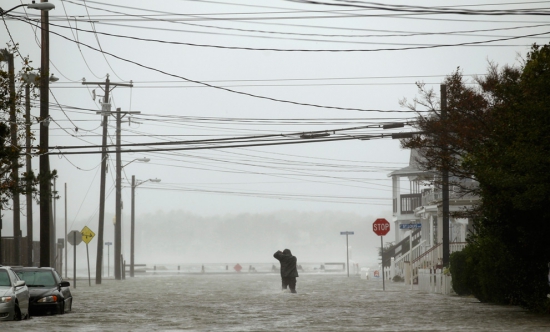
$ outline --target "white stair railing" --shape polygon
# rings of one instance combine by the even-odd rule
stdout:
[[[394,271],[395,275],[399,275],[399,276],[403,277],[404,275],[405,262],[410,262],[414,260],[418,257],[422,255],[426,245],[426,241],[424,240],[414,247],[409,251],[401,256],[395,259],[393,263]]]

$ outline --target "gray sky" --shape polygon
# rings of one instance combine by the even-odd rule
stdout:
[[[484,73],[489,60],[501,64],[517,64],[518,56],[524,56],[532,43],[546,44],[548,35],[491,42],[487,41],[548,32],[547,16],[509,15],[498,16],[480,15],[409,14],[388,11],[298,3],[280,0],[160,1],[117,1],[115,6],[106,1],[54,1],[56,9],[50,12],[51,24],[50,50],[51,70],[60,80],[51,86],[50,101],[63,106],[51,105],[50,146],[101,145],[99,103],[92,100],[92,87],[83,87],[81,81],[104,81],[107,73],[113,83],[133,81],[134,89],[119,87],[112,91],[112,109],[141,112],[122,124],[123,143],[142,143],[283,134],[279,139],[298,139],[300,132],[338,129],[412,119],[415,115],[399,107],[398,100],[404,97],[411,99],[418,93],[414,82],[421,81],[437,90],[444,76],[460,67],[467,76]],[[353,140],[320,143],[219,149],[220,142],[202,145],[211,149],[164,152],[126,153],[122,157],[124,165],[137,158],[150,157],[150,163],[133,162],[123,169],[124,221],[129,220],[131,175],[140,180],[159,178],[163,182],[142,184],[136,191],[136,214],[181,210],[206,216],[241,213],[266,213],[280,210],[352,212],[364,216],[391,216],[391,181],[386,174],[408,163],[409,152],[400,149],[398,141],[389,139]],[[68,186],[68,221],[71,229],[97,228],[100,154],[51,156],[51,167],[59,172],[57,187],[62,197],[58,204],[58,220],[63,218],[64,183]],[[29,55],[35,67],[40,67],[39,31],[28,24],[8,18],[0,27],[0,44],[3,48],[9,40],[6,25],[24,56]],[[444,6],[457,6],[461,10],[509,10],[547,7],[547,1],[501,4],[493,0],[471,0],[466,7],[462,1],[445,1]],[[115,212],[114,157],[112,153],[107,178],[107,214]],[[331,138],[382,133],[381,128],[339,132]],[[391,1],[392,5],[442,6],[441,1]],[[3,0],[1,8],[8,9],[22,2],[15,0]],[[115,142],[114,120],[110,120],[109,141]],[[205,86],[187,80],[223,87],[243,94]],[[151,40],[147,41],[105,35],[101,32]],[[467,46],[431,47],[473,42],[483,43]],[[299,103],[365,111],[306,106]],[[28,16],[35,19],[38,12],[28,9]],[[90,49],[86,45],[114,55],[119,58]],[[11,14],[25,15],[25,11],[18,9]],[[38,170],[38,158],[33,160],[33,169]],[[95,86],[96,95],[104,94]],[[198,146],[188,144],[169,147]]]

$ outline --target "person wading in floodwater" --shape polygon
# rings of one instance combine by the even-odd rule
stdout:
[[[297,266],[296,268],[297,259],[291,252],[289,249],[285,249],[281,252],[279,249],[273,256],[280,261],[281,266],[280,270],[282,281],[282,289],[286,290],[288,285],[290,289],[291,293],[296,293],[296,278],[298,277]]]

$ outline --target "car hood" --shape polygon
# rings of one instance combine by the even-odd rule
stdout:
[[[59,294],[57,288],[29,287],[28,287],[30,295],[31,298],[42,297],[51,295],[55,294]]]
[[[13,291],[11,287],[0,287],[0,296],[11,296],[13,295]]]

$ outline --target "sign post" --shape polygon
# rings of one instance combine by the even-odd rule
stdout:
[[[87,257],[88,269],[89,283],[90,288],[91,286],[90,267],[89,260],[89,256],[88,245],[95,235],[95,233],[90,229],[86,226],[85,225],[81,232],[82,236],[82,240],[86,243]]]
[[[105,242],[105,245],[109,246],[108,247],[108,273],[107,277],[111,276],[110,275],[110,247],[113,243],[111,242]]]
[[[348,239],[348,235],[354,235],[354,232],[352,231],[343,231],[345,232],[340,232],[341,235],[346,235],[346,247],[347,265],[347,275],[349,279],[349,252]]]
[[[373,230],[379,237],[380,235],[381,243],[381,261],[382,271],[383,289],[385,292],[385,277],[384,270],[383,249],[383,236],[387,234],[390,230],[390,224],[386,219],[382,218],[379,218],[374,221],[373,226]]]
[[[73,260],[74,258],[73,265],[73,287],[76,288],[76,246],[80,244],[82,241],[82,236],[80,232],[75,230],[73,230],[67,234],[67,241],[72,245],[73,245],[74,249]]]

